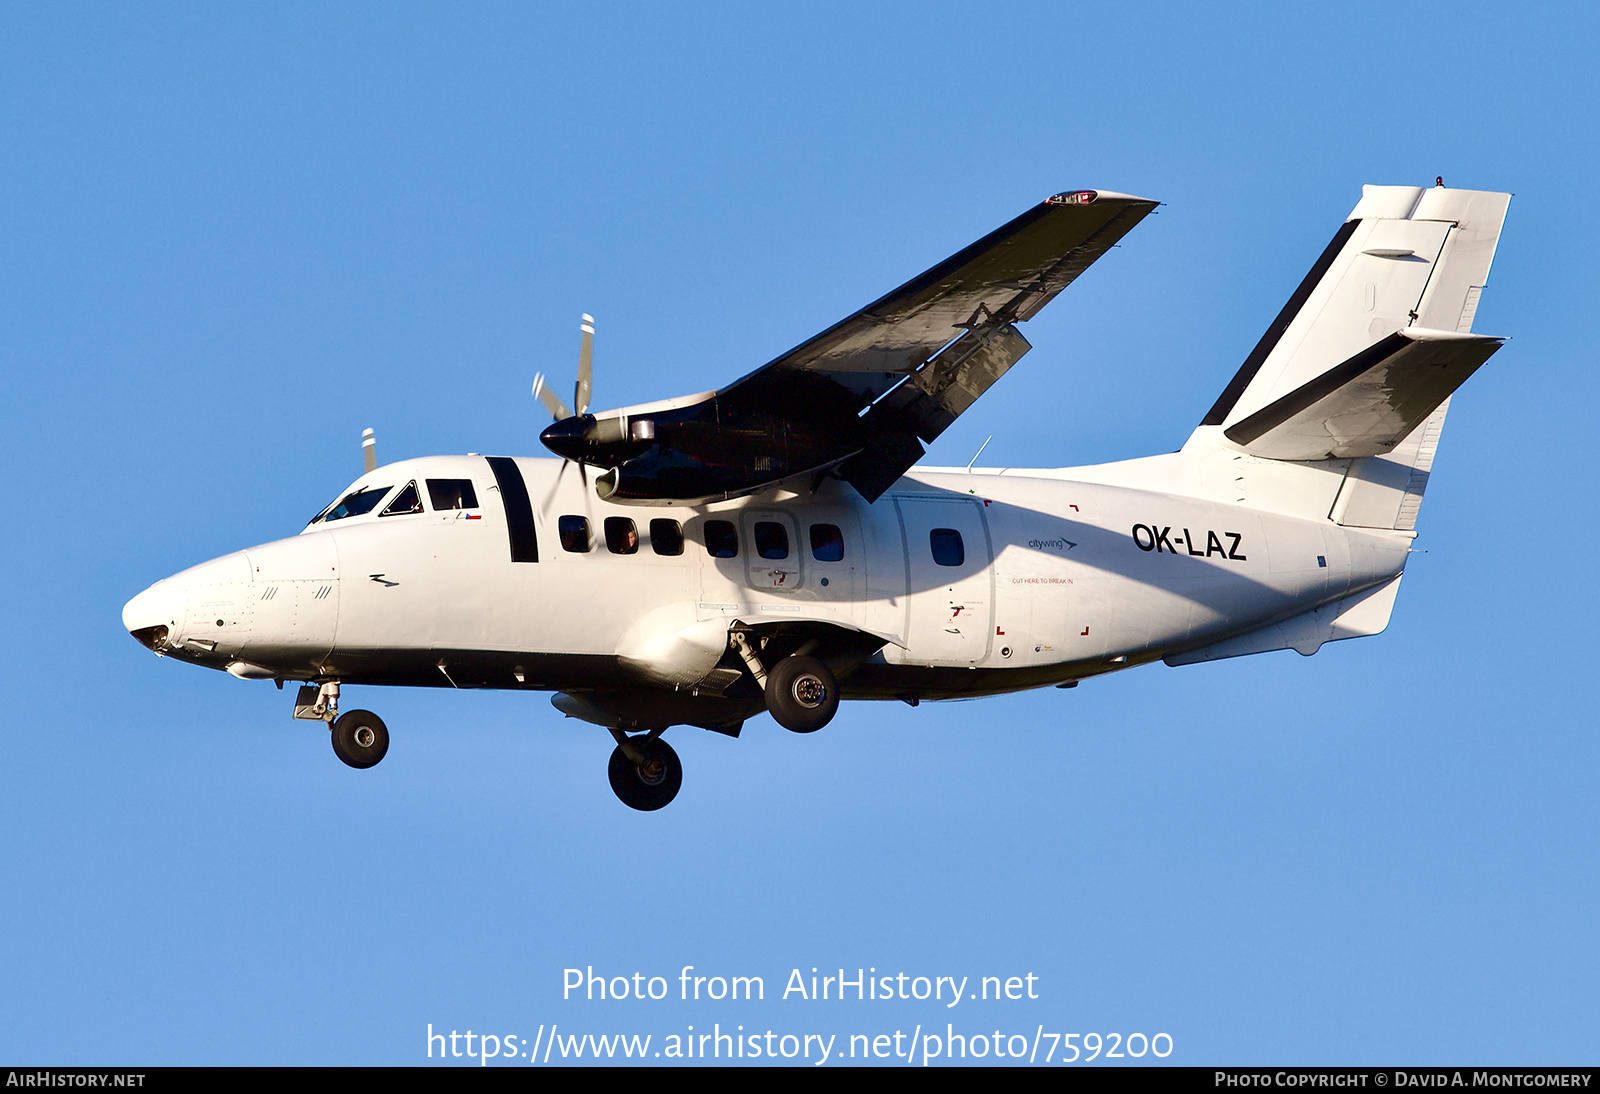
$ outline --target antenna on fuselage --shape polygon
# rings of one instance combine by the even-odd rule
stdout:
[[[365,428],[362,434],[362,444],[364,460],[364,472],[372,472],[377,466],[375,451],[375,435],[374,428]]]
[[[993,439],[991,434],[983,443],[974,455],[972,459],[966,467],[967,472],[971,472],[974,465],[982,452]]]

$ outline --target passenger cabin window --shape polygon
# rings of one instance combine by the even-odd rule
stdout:
[[[704,525],[705,544],[710,556],[718,558],[733,558],[738,556],[738,540],[736,528],[731,522],[719,520],[707,520]]]
[[[630,555],[637,552],[639,543],[637,529],[632,519],[621,517],[607,517],[604,522],[604,531],[607,548],[611,553]]]
[[[842,533],[839,527],[829,524],[815,524],[810,527],[811,546],[814,558],[819,561],[830,562],[842,561],[844,554],[844,543]]]
[[[786,528],[780,523],[760,520],[754,527],[756,550],[760,558],[776,560],[789,558],[789,541]]]
[[[364,515],[372,511],[389,491],[391,486],[362,488],[347,495],[324,513],[320,519],[329,521]]]
[[[382,511],[379,516],[386,517],[395,515],[418,514],[424,511],[416,481],[409,482]]]
[[[466,479],[427,479],[427,484],[431,507],[436,511],[479,508],[472,482]]]
[[[671,556],[682,555],[684,540],[681,526],[677,520],[659,518],[650,520],[649,528],[652,549],[656,555]]]
[[[559,518],[558,525],[559,540],[563,549],[568,552],[585,553],[589,551],[591,546],[588,518],[580,516],[564,515]]]
[[[964,547],[961,535],[958,530],[946,528],[935,528],[930,531],[930,544],[933,558],[937,565],[954,567],[964,564]]]

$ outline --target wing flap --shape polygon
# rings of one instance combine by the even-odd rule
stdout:
[[[838,473],[872,503],[925,454],[919,440],[931,443],[1032,347],[1013,325],[969,330],[877,403],[862,417],[869,439],[864,448],[841,465]]]
[[[1033,347],[1013,325],[966,330],[958,339],[872,408],[866,419],[876,425],[897,425],[930,443]]]

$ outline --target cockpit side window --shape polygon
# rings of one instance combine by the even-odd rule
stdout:
[[[427,484],[431,508],[436,511],[463,509],[475,509],[479,507],[471,479],[427,479]]]
[[[364,515],[372,511],[387,494],[391,486],[362,488],[347,495],[326,511],[317,519],[329,521]]]
[[[395,515],[418,514],[424,511],[417,485],[414,479],[397,493],[394,499],[380,513],[381,518]]]

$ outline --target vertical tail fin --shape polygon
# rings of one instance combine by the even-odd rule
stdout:
[[[1509,199],[1509,194],[1436,188],[1365,186],[1363,196],[1318,261],[1201,424],[1229,428],[1299,390],[1393,335],[1406,329],[1468,333],[1490,267]]]
[[[1452,392],[1501,345],[1501,340],[1470,333],[1509,202],[1509,194],[1436,188],[1366,186],[1359,203],[1203,421],[1245,452],[1277,461],[1352,460],[1329,516],[1341,525],[1413,530]]]

